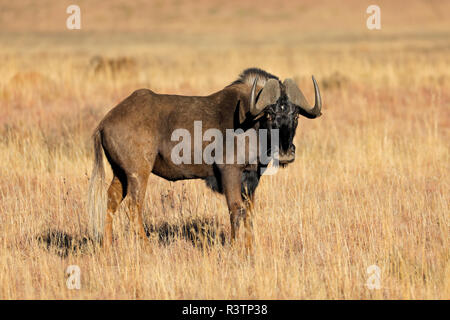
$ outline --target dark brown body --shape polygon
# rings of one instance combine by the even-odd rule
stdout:
[[[247,69],[238,80],[222,90],[208,96],[185,96],[157,94],[147,89],[137,90],[108,113],[100,123],[94,133],[95,161],[90,188],[90,206],[94,235],[100,240],[104,228],[103,241],[106,247],[112,243],[112,218],[119,205],[127,194],[130,198],[129,219],[136,223],[138,233],[145,239],[146,236],[142,221],[142,212],[148,177],[152,173],[171,181],[186,179],[205,179],[212,188],[225,194],[230,214],[232,239],[235,239],[239,229],[240,222],[244,220],[247,247],[251,244],[251,223],[249,211],[260,176],[258,169],[259,164],[205,164],[175,164],[171,158],[172,150],[179,142],[170,140],[175,129],[187,129],[192,135],[192,152],[191,159],[194,159],[194,121],[202,121],[202,133],[211,128],[219,130],[225,138],[227,129],[235,130],[245,124],[245,129],[257,128],[262,124],[276,126],[277,120],[286,134],[282,145],[286,145],[283,156],[287,163],[294,160],[295,146],[291,145],[297,124],[298,113],[303,112],[312,117],[316,117],[317,107],[305,111],[289,101],[284,85],[276,77],[258,69]],[[102,207],[103,202],[95,199],[101,194],[104,175],[102,149],[115,175],[107,191],[107,208]],[[258,120],[253,116],[258,114],[267,109],[267,119]],[[203,148],[211,142],[202,142]],[[293,96],[298,95],[295,86]]]
[[[214,174],[212,166],[193,164],[186,164],[174,165],[171,160],[171,151],[178,141],[171,141],[172,132],[177,129],[184,128],[193,133],[194,120],[202,120],[203,130],[214,128],[223,130],[224,136],[226,128],[233,129],[233,117],[239,96],[239,92],[234,88],[228,88],[209,96],[201,97],[196,97],[156,94],[149,90],[143,89],[136,91],[107,114],[98,127],[102,137],[102,144],[105,150],[109,151],[111,159],[122,167],[137,172],[144,165],[143,160],[151,166],[151,172],[163,178],[173,181],[182,179],[205,178]]]
[[[130,219],[134,222],[136,213],[140,236],[145,237],[142,221],[142,205],[150,172],[171,181],[214,177],[219,172],[223,190],[227,198],[231,214],[233,238],[241,218],[247,221],[246,208],[241,196],[241,182],[243,169],[253,166],[240,165],[174,164],[171,160],[171,151],[178,141],[171,141],[172,132],[176,129],[183,128],[193,133],[194,121],[201,120],[203,129],[216,128],[222,131],[225,137],[225,129],[234,129],[234,117],[237,105],[248,106],[249,87],[242,85],[234,85],[206,97],[195,97],[157,94],[147,89],[137,90],[108,113],[99,125],[95,133],[96,150],[103,149],[115,175],[107,192],[108,202],[104,239],[106,246],[112,242],[112,217],[118,206],[127,194],[131,197]]]

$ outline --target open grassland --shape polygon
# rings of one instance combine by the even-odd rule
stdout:
[[[345,9],[330,1],[269,2],[264,6],[208,1],[194,7],[183,1],[153,1],[150,8],[127,5],[114,0],[108,6],[82,11],[86,18],[79,33],[65,31],[65,1],[44,1],[41,8],[1,1],[0,68],[0,274],[0,299],[33,298],[125,298],[172,299],[185,298],[226,299],[230,298],[281,299],[450,299],[449,205],[450,133],[450,36],[448,23],[440,15],[448,9],[447,1],[412,2],[404,9],[398,1],[381,2],[383,30],[374,32],[364,31],[367,3],[359,0]],[[87,237],[86,195],[93,158],[91,133],[104,114],[133,91],[144,86],[157,92],[204,95],[217,91],[235,79],[241,70],[255,65],[284,78],[293,76],[308,98],[313,101],[312,73],[317,77],[324,101],[323,116],[316,120],[301,119],[295,140],[297,148],[296,161],[273,176],[263,177],[257,190],[254,214],[255,249],[250,259],[229,244],[229,219],[224,198],[208,189],[202,181],[168,182],[151,175],[146,198],[145,220],[153,250],[146,250],[132,234],[123,206],[115,218],[115,251],[109,255],[95,249]],[[82,290],[67,290],[64,270],[71,264],[81,267]],[[381,270],[381,289],[369,290],[366,285],[368,266],[377,265]]]

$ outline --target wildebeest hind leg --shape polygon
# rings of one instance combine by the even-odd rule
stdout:
[[[117,209],[120,204],[126,195],[126,178],[123,172],[119,172],[114,169],[114,176],[110,185],[108,189],[107,196],[108,197],[107,204],[107,211],[105,220],[104,239],[104,247],[107,248],[112,244],[113,237],[112,236],[112,228],[113,216]]]
[[[128,185],[128,193],[130,197],[130,201],[129,205],[128,216],[132,225],[135,229],[139,236],[147,243],[147,238],[143,222],[143,216],[144,202],[148,179],[153,163],[145,162],[141,163],[143,164],[140,167],[138,172],[127,173]]]

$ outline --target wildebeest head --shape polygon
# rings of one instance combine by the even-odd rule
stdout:
[[[292,79],[287,79],[282,83],[277,79],[269,79],[260,91],[256,92],[257,79],[255,79],[252,87],[250,99],[250,112],[260,123],[260,128],[265,128],[269,131],[275,129],[279,129],[279,163],[284,166],[294,161],[295,157],[295,147],[293,140],[298,123],[298,119],[299,115],[312,119],[320,116],[322,104],[318,85],[314,77],[312,77],[315,91],[315,102],[314,107],[310,106],[303,94]]]

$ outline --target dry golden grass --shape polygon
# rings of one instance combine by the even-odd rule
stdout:
[[[137,15],[115,33],[108,32],[111,21],[100,12],[89,11],[80,34],[57,29],[48,18],[35,27],[40,33],[30,33],[30,7],[2,10],[1,22],[11,25],[0,37],[0,149],[0,299],[128,298],[169,299],[187,298],[224,299],[232,298],[279,299],[450,299],[449,205],[450,121],[450,39],[446,22],[434,19],[433,12],[444,12],[447,4],[414,2],[402,12],[398,2],[381,8],[387,31],[364,32],[366,3],[359,4],[352,14],[328,2],[295,4],[295,10],[307,12],[296,20],[288,1],[274,15],[271,1],[256,14],[236,3],[214,9],[214,2],[198,13],[199,22],[179,33],[184,19],[158,20],[158,26],[148,30],[139,9],[117,6],[119,14]],[[322,88],[324,115],[317,120],[301,120],[296,138],[297,160],[275,176],[263,177],[256,194],[254,256],[247,258],[229,244],[229,220],[224,198],[207,189],[202,181],[170,183],[152,175],[147,192],[145,218],[153,248],[145,251],[131,233],[123,208],[117,214],[115,224],[115,252],[109,256],[94,250],[87,237],[86,196],[93,156],[90,134],[106,112],[138,87],[147,87],[158,92],[186,94],[209,94],[232,82],[245,67],[258,66],[285,78],[294,77],[309,98],[313,93],[310,75],[314,74]],[[128,58],[138,68],[93,73],[89,66],[94,55],[115,59]],[[298,27],[305,21],[312,24],[316,15],[326,16],[334,14],[317,33],[311,25],[298,35],[284,33],[291,23]],[[74,264],[81,267],[82,290],[67,290],[64,270]],[[375,264],[381,268],[381,290],[368,290],[366,268]],[[153,2],[152,17],[176,15],[164,2]],[[235,33],[248,15],[251,20],[250,29]],[[43,9],[56,16],[61,2]],[[89,33],[89,18],[96,22],[92,28],[104,33]],[[390,25],[396,10],[398,31]],[[11,10],[24,19],[13,19],[7,15]],[[344,29],[326,32],[334,23]],[[212,30],[202,30],[208,22]],[[423,23],[414,27],[411,20]],[[225,31],[216,36],[212,31]],[[157,37],[165,29],[165,37]]]

